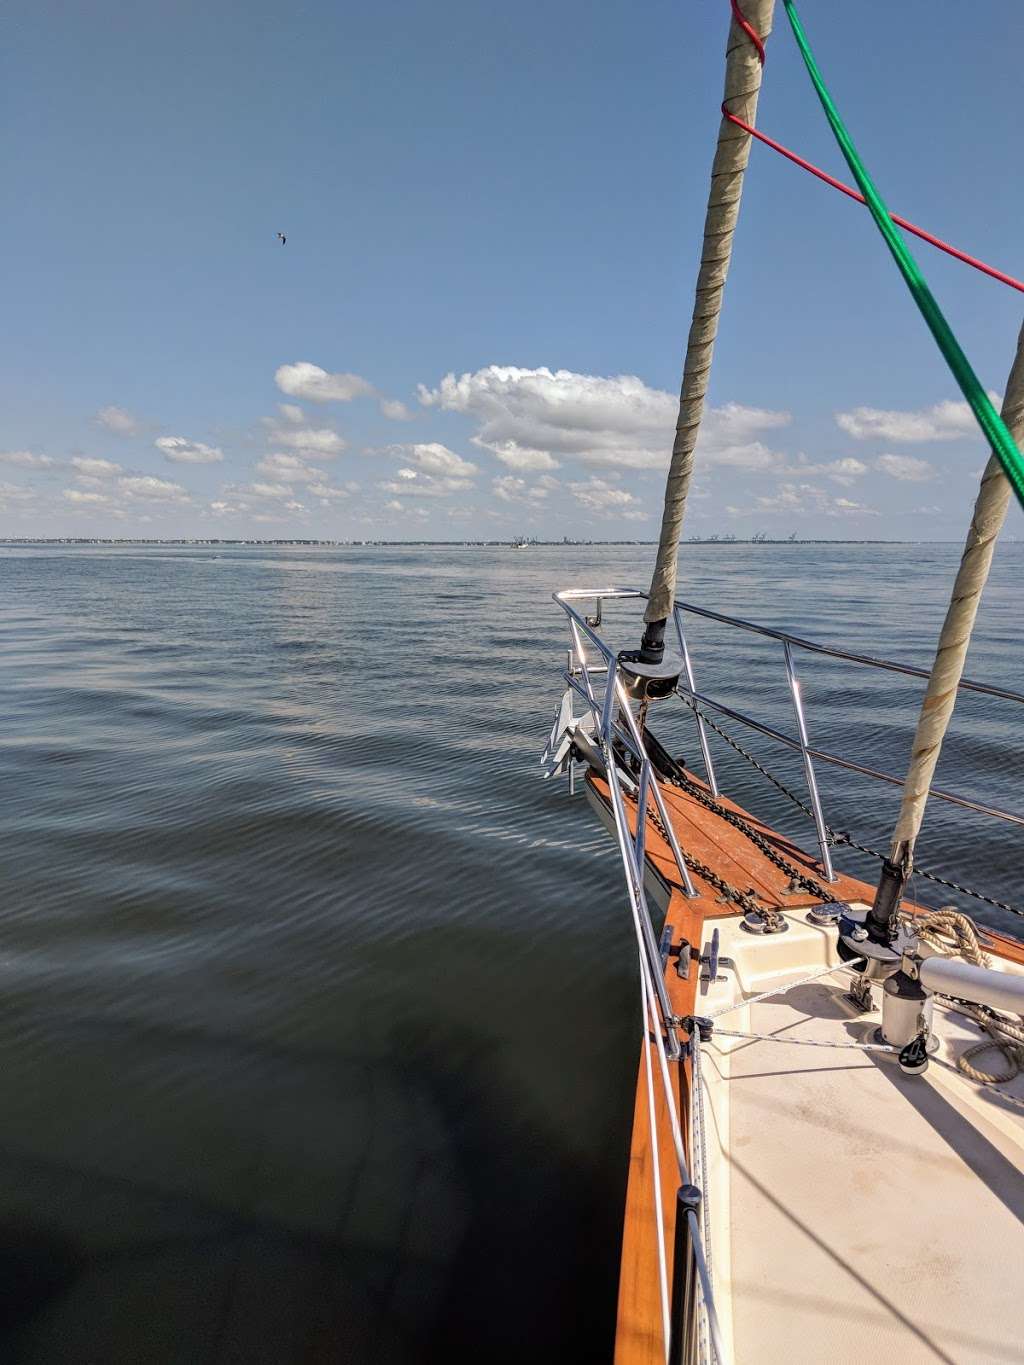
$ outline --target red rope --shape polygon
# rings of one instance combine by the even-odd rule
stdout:
[[[862,204],[866,202],[863,195],[755,128],[727,110],[723,103],[722,110],[723,116],[749,134],[829,185]],[[973,257],[896,214],[890,214],[892,222],[958,260],[1023,293],[1024,282]]]
[[[866,203],[864,196],[856,190],[835,178],[768,136],[729,111],[723,102],[722,113],[725,118],[755,138],[829,185],[862,204]],[[898,215],[890,214],[891,220],[900,227],[962,262],[1019,291],[1024,293],[1024,282],[971,256]],[[764,65],[766,52],[763,41],[744,16],[737,0],[730,0],[733,19],[755,47],[760,64]]]
[[[748,37],[756,50],[760,64],[764,66],[766,54],[764,44],[761,38],[746,19],[739,7],[738,0],[730,0],[733,17],[736,23]]]

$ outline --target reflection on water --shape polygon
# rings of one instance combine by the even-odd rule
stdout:
[[[2,1359],[20,1362],[432,1361],[463,1347],[495,1360],[607,1359],[614,1315],[618,1236],[636,1053],[633,958],[613,851],[581,802],[539,779],[538,756],[556,704],[565,640],[548,592],[567,583],[645,581],[650,548],[332,550],[0,549],[0,773],[6,798],[1,840],[0,1254]],[[955,558],[954,547],[688,547],[688,597],[862,649],[927,663]],[[801,664],[814,739],[896,772],[904,767],[917,687],[811,658]],[[1012,754],[1022,731],[1011,706],[968,697],[940,774],[942,784],[1013,807]],[[700,684],[791,728],[778,654],[701,624],[692,637]],[[1012,832],[937,809],[920,857],[1015,899]],[[998,564],[970,672],[1014,686],[1012,581],[1022,553],[1011,546]],[[883,843],[897,797],[825,772],[820,778],[831,822]],[[807,840],[782,799],[726,750],[718,757],[726,789]],[[688,751],[693,736],[680,721],[666,729]],[[797,786],[800,770],[784,755],[777,766]]]

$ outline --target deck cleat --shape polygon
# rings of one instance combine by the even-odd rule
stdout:
[[[740,927],[748,933],[756,935],[770,935],[786,932],[789,928],[789,921],[779,914],[767,915],[763,912],[753,911],[746,911],[740,923]]]
[[[901,1070],[907,1075],[921,1075],[927,1068],[929,1059],[928,1036],[926,1032],[921,1032],[905,1045],[898,1055],[898,1062]]]
[[[852,908],[847,903],[839,902],[821,902],[808,908],[806,915],[807,922],[819,927],[834,927],[838,926],[841,916]]]

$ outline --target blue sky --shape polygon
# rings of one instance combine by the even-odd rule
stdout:
[[[0,443],[0,535],[187,535],[399,538],[656,537],[721,93],[728,2],[445,4],[104,3],[70,7],[41,1],[10,20],[4,79],[6,288]],[[866,213],[759,146],[753,151],[715,361],[708,428],[685,532],[961,539],[985,451]],[[1003,1],[805,4],[800,12],[840,107],[890,207],[1004,269],[1023,276],[1019,77],[1024,11]],[[918,244],[914,250],[984,383],[1001,392],[1024,310],[1024,297]],[[848,180],[778,7],[758,121],[766,131]]]

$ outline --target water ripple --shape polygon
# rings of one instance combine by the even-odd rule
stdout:
[[[0,966],[6,991],[0,1019],[0,1200],[6,1213],[0,1255],[17,1307],[0,1322],[21,1363],[73,1360],[431,1361],[465,1349],[492,1361],[606,1359],[613,1321],[617,1242],[636,1057],[635,963],[615,852],[583,800],[540,778],[538,759],[557,703],[566,639],[550,591],[577,582],[645,582],[651,548],[554,547],[530,551],[357,547],[335,550],[7,549],[0,560],[0,771],[7,799],[0,837]],[[951,547],[815,547],[754,547],[684,550],[686,597],[857,649],[928,664],[957,552]],[[814,741],[889,771],[904,770],[921,685],[809,657],[799,661]],[[940,784],[1013,807],[1022,727],[1011,706],[965,696],[940,768]],[[788,731],[794,723],[778,650],[697,621],[690,637],[700,686]],[[1015,833],[931,803],[920,859],[1018,899]],[[972,655],[971,673],[1014,686],[1020,547],[1006,547],[997,562]],[[899,794],[825,767],[818,774],[831,823],[885,844]],[[807,843],[808,827],[738,759],[713,740],[726,789]],[[800,790],[800,761],[749,735],[749,746]],[[666,739],[692,760],[698,751],[683,715],[663,725]],[[611,638],[630,644],[636,627],[616,602],[605,604]]]

